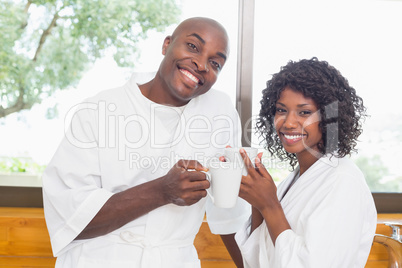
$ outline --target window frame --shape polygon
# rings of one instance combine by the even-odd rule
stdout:
[[[243,130],[242,141],[243,146],[250,146],[251,142],[252,124],[251,125],[252,111],[253,77],[254,36],[254,17],[255,0],[239,0],[238,52],[236,95],[236,108],[239,114]],[[372,192],[378,213],[402,213],[402,193],[384,193]]]

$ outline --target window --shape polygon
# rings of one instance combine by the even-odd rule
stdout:
[[[259,113],[259,101],[267,80],[290,60],[309,59],[316,56],[320,60],[326,60],[340,71],[363,99],[369,115],[363,126],[364,131],[358,144],[359,153],[353,155],[353,159],[364,172],[370,188],[373,192],[402,192],[402,176],[398,155],[402,148],[402,122],[400,118],[399,98],[394,93],[402,90],[399,79],[402,69],[402,38],[401,33],[402,17],[398,15],[402,12],[402,1],[337,1],[333,2],[311,1],[270,1],[256,0],[254,45],[253,116]],[[258,139],[254,135],[253,142],[258,143]]]
[[[1,179],[1,173],[5,171],[35,173],[33,183],[29,183],[30,179],[27,175],[25,180],[18,179],[18,182],[22,182],[21,186],[32,186],[37,187],[40,183],[40,173],[53,155],[64,134],[65,122],[66,115],[73,106],[86,98],[94,95],[102,90],[119,86],[125,83],[133,73],[140,82],[144,82],[156,72],[163,57],[161,51],[164,38],[171,33],[177,25],[172,25],[163,32],[150,31],[146,40],[141,41],[138,45],[141,53],[133,68],[119,68],[113,59],[111,53],[106,52],[104,57],[96,61],[95,65],[86,73],[77,86],[62,90],[43,100],[41,104],[34,105],[31,109],[12,114],[4,118],[0,118],[0,185],[13,186],[20,185],[15,183],[17,175],[13,174],[13,178]],[[190,0],[177,1],[181,9],[181,15],[176,21],[181,21],[187,18],[196,16],[209,17],[219,21],[227,30],[230,41],[230,54],[226,63],[214,88],[226,92],[235,104],[236,92],[237,43],[238,27],[237,17],[238,11],[238,3],[230,0],[215,1],[211,0],[202,1],[196,5]],[[42,9],[33,4],[29,6],[30,18],[36,24],[40,24]],[[15,2],[22,5],[25,3]]]
[[[326,60],[332,65],[339,69],[363,98],[371,116],[366,122],[359,146],[359,154],[352,157],[364,171],[373,192],[385,192],[381,194],[385,208],[395,202],[393,198],[402,196],[402,173],[398,170],[399,164],[398,154],[402,148],[402,122],[400,118],[398,92],[402,89],[398,80],[402,71],[402,35],[400,35],[402,22],[402,1],[359,0],[327,2],[309,0],[303,1],[241,0],[237,1],[227,0],[207,0],[198,5],[190,0],[181,1],[182,15],[178,20],[196,16],[204,16],[213,18],[221,22],[228,32],[231,44],[231,54],[214,88],[227,92],[238,107],[240,115],[244,118],[245,132],[256,124],[249,121],[248,108],[252,116],[258,115],[261,92],[267,80],[290,60],[297,60],[315,56],[322,60]],[[148,79],[148,74],[156,71],[162,56],[160,51],[164,37],[172,31],[174,25],[163,33],[151,32],[148,39],[141,43],[142,53],[134,69],[120,69],[108,56],[98,61],[75,88],[59,92],[30,110],[0,120],[0,157],[26,156],[32,159],[43,166],[49,161],[64,133],[64,116],[75,103],[101,90],[121,85],[129,78],[133,71],[138,75],[138,79]],[[271,161],[268,167],[279,178],[284,178],[289,171],[283,163]],[[58,106],[58,116],[52,120],[45,119],[53,106]],[[250,134],[252,146],[260,147],[258,137]],[[238,44],[238,21],[241,25],[239,36],[240,44]],[[238,61],[239,52],[244,56],[243,60]],[[239,80],[238,71],[245,75]],[[249,46],[254,41],[254,48]],[[251,67],[246,64],[253,62]]]

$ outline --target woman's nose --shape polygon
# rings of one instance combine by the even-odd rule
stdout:
[[[290,112],[285,116],[283,125],[284,127],[289,129],[296,128],[298,123],[297,121],[297,117],[295,113],[294,112]]]

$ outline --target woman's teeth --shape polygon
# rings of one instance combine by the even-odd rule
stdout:
[[[284,136],[286,139],[293,140],[299,139],[303,137],[303,135],[290,135],[284,134]]]

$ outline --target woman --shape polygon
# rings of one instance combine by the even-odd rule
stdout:
[[[242,252],[245,267],[309,267],[364,267],[368,257],[376,227],[376,211],[372,196],[361,171],[348,157],[355,149],[357,138],[362,133],[361,120],[366,117],[363,101],[340,72],[326,62],[314,59],[290,62],[285,66],[267,82],[267,87],[263,92],[260,115],[257,125],[258,131],[265,140],[267,150],[280,159],[289,161],[293,171],[280,185],[277,189],[269,173],[261,163],[260,158],[256,159],[255,169],[246,154],[241,152],[248,169],[248,176],[243,177],[239,195],[253,206],[252,216],[244,229],[237,233],[236,240]]]

